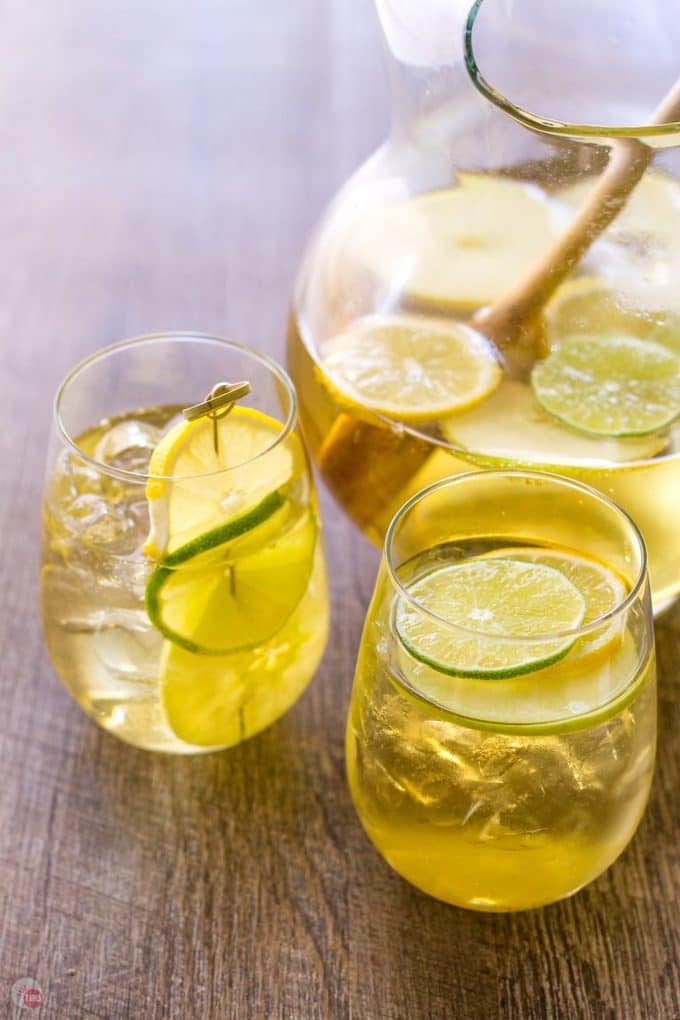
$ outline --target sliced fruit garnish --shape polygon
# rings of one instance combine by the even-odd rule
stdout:
[[[680,353],[680,310],[648,309],[630,296],[618,292],[598,277],[588,276],[569,280],[559,288],[545,309],[545,336],[548,348],[552,349],[573,336],[585,336],[592,338],[614,335],[620,335],[652,340]]]
[[[659,344],[626,336],[597,337],[573,337],[562,344],[534,367],[531,378],[533,392],[543,408],[557,419],[578,430],[592,435],[619,436],[646,435],[668,427],[680,413],[680,357]]]
[[[430,421],[474,405],[489,395],[499,383],[502,374],[489,342],[467,327],[425,318],[394,316],[360,319],[345,332],[328,341],[322,348],[322,362],[327,384],[337,393],[344,404],[361,405],[401,422]]]
[[[235,657],[197,657],[170,642],[165,642],[160,664],[161,700],[165,720],[174,735],[188,744],[205,747],[232,746],[246,737],[242,705],[247,699],[251,678],[247,676],[245,663],[235,661]]]
[[[407,591],[416,604],[402,596],[396,602],[394,624],[400,641],[412,656],[440,673],[489,679],[517,676],[541,669],[565,656],[576,640],[563,634],[580,626],[587,610],[586,600],[576,586],[560,571],[548,565],[498,557],[494,559],[474,559],[437,568],[409,585]],[[446,623],[425,614],[423,608]]]
[[[585,435],[566,428],[543,410],[534,397],[530,385],[504,378],[497,390],[483,403],[472,409],[440,422],[440,428],[446,439],[456,447],[463,450],[465,458],[481,465],[503,461],[514,466],[518,464],[551,466],[620,463],[651,458],[663,451],[668,444],[667,436],[657,434],[616,438]]]
[[[214,449],[212,421],[206,418],[181,422],[168,431],[155,448],[149,466],[150,477],[146,489],[151,525],[149,536],[144,549],[146,555],[158,559],[253,507],[267,495],[282,487],[303,469],[304,459],[299,439],[293,432],[277,443],[284,426],[273,418],[249,408],[237,407],[229,415],[218,420],[218,453]]]
[[[537,187],[507,178],[481,174],[459,174],[456,187],[412,197],[408,200],[375,206],[354,225],[347,249],[350,259],[377,280],[397,284],[402,298],[422,306],[448,308],[470,311],[490,303],[498,296],[514,286],[536,263],[550,246],[560,229],[549,202]]]
[[[322,556],[317,556],[309,585],[298,607],[280,631],[270,640],[254,649],[225,656],[195,656],[172,642],[164,642],[159,669],[160,696],[166,722],[175,735],[189,744],[205,747],[231,746],[260,731],[279,718],[297,699],[313,674],[325,646],[327,634],[327,613],[325,579]]]
[[[271,638],[286,622],[304,595],[312,569],[316,537],[316,522],[310,507],[302,511],[274,491],[251,510],[200,536],[168,555],[154,571],[147,584],[145,604],[151,622],[169,640],[190,652],[213,655],[222,655],[261,644]]]
[[[483,559],[495,558],[512,559],[525,562],[541,563],[559,570],[577,587],[586,600],[586,611],[581,625],[590,624],[612,612],[623,600],[627,593],[626,585],[618,575],[601,563],[564,550],[552,550],[544,548],[507,547],[484,554]],[[621,621],[616,621],[578,640],[573,654],[577,651],[580,658],[608,648],[611,642],[621,638]],[[564,664],[572,661],[572,655]]]
[[[569,656],[561,662],[544,670],[487,683],[475,678],[445,675],[413,657],[404,648],[400,648],[399,667],[404,692],[417,699],[426,699],[431,714],[433,704],[444,710],[443,725],[449,725],[452,713],[465,726],[496,732],[541,735],[558,735],[598,725],[620,712],[637,696],[653,670],[653,659],[642,664],[636,642],[628,630],[624,630],[619,642],[611,644],[606,652],[599,656]]]

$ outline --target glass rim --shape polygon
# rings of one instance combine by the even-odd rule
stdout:
[[[93,466],[100,472],[120,480],[138,483],[204,479],[218,476],[244,468],[273,450],[292,432],[297,420],[297,397],[294,385],[285,369],[272,357],[236,340],[209,333],[180,330],[141,334],[100,348],[74,365],[57,388],[53,403],[53,417],[58,434],[66,445],[83,461]],[[290,402],[288,414],[281,430],[269,445],[250,458],[233,465],[212,471],[188,475],[162,475],[124,469],[109,465],[88,454],[79,447],[64,423],[61,411],[64,397],[69,386],[76,381],[83,370],[125,349],[163,343],[168,341],[182,343],[198,342],[218,346],[222,345],[246,355],[263,365],[283,386]]]
[[[516,469],[484,469],[448,476],[421,489],[402,505],[391,520],[385,535],[383,554],[389,578],[399,597],[439,626],[478,638],[501,642],[540,645],[549,642],[575,640],[599,630],[627,612],[638,598],[647,578],[647,550],[639,529],[630,515],[611,499],[599,491],[583,483],[553,473]],[[495,633],[479,628],[468,627],[445,618],[422,605],[399,579],[392,554],[397,530],[404,517],[425,498],[438,491],[474,479],[482,481],[490,478],[503,479],[519,479],[524,478],[574,490],[607,507],[630,530],[640,555],[640,564],[637,576],[629,591],[611,610],[591,622],[567,629],[528,636],[517,634]]]
[[[538,133],[577,139],[642,139],[652,146],[656,138],[656,147],[673,145],[673,136],[680,136],[680,121],[666,122],[658,124],[626,125],[600,125],[592,123],[582,124],[543,117],[515,103],[493,86],[481,71],[474,51],[473,40],[474,28],[484,0],[474,0],[466,18],[463,35],[465,65],[474,87],[489,101],[523,126]]]

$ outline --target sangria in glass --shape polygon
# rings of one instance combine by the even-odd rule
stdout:
[[[656,681],[651,607],[644,546],[634,523],[607,498],[577,482],[531,471],[480,471],[442,480],[414,496],[397,514],[387,532],[384,553],[359,652],[347,728],[347,769],[352,796],[360,821],[379,853],[404,878],[430,895],[459,906],[484,911],[511,911],[541,906],[571,895],[608,868],[631,840],[645,809],[652,779],[656,733]]]
[[[323,548],[313,484],[298,428],[295,390],[284,371],[268,357],[232,341],[190,332],[139,337],[104,349],[76,366],[58,391],[44,499],[41,593],[44,634],[54,668],[76,701],[100,726],[131,744],[157,751],[192,753],[233,746],[273,723],[296,701],[313,676],[325,647],[328,625],[328,602]]]

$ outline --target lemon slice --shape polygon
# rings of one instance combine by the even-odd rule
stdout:
[[[145,603],[149,619],[167,639],[193,653],[218,655],[257,645],[277,633],[300,601],[310,576],[316,540],[316,520],[306,500],[306,493],[298,493],[292,483],[305,474],[305,461],[299,439],[292,433],[281,439],[282,424],[258,411],[236,407],[228,417],[219,420],[218,453],[213,446],[212,422],[205,419],[179,423],[164,436],[152,454],[149,472],[173,477],[150,479],[146,487],[152,526],[146,549],[161,559],[146,584]]]
[[[545,335],[549,348],[554,348],[566,339],[578,335],[596,338],[615,334],[653,340],[680,354],[680,311],[672,311],[642,307],[637,303],[633,304],[630,297],[615,290],[598,277],[588,276],[570,280],[560,287],[545,309]]]
[[[668,445],[668,437],[656,434],[639,437],[610,438],[585,435],[566,428],[544,411],[534,398],[531,388],[525,383],[504,378],[499,387],[485,402],[470,410],[440,422],[440,430],[449,442],[463,452],[466,459],[482,466],[501,462],[511,465],[544,465],[558,469],[561,464],[600,465],[648,459],[657,455]]]
[[[161,702],[166,723],[176,737],[188,744],[205,747],[220,747],[233,746],[245,738],[242,705],[247,701],[252,678],[248,676],[248,663],[240,662],[241,656],[211,657],[197,657],[170,642],[165,642],[160,661]]]
[[[573,636],[542,639],[553,632],[557,635],[578,627],[586,616],[587,604],[581,592],[562,572],[542,563],[500,558],[476,559],[439,567],[408,585],[408,592],[418,605],[402,597],[397,600],[394,617],[395,630],[401,642],[411,655],[440,673],[489,679],[517,676],[541,669],[565,656],[575,642]],[[451,624],[441,623],[421,610],[424,609]],[[541,637],[540,641],[530,642],[532,637]]]
[[[153,524],[146,551],[162,554],[146,585],[145,604],[150,621],[165,637],[159,672],[162,703],[169,728],[181,739],[199,746],[228,746],[268,724],[299,695],[300,684],[290,670],[299,665],[305,684],[310,674],[304,670],[289,622],[310,596],[317,545],[317,520],[306,489],[294,484],[306,477],[306,463],[299,439],[293,434],[282,437],[283,425],[259,412],[239,407],[218,422],[218,453],[214,450],[211,420],[180,423],[161,440],[151,458],[151,474],[171,476],[150,479],[146,489]],[[265,697],[264,684],[280,681],[278,688]],[[249,704],[247,726],[244,720],[245,703]],[[311,604],[306,615],[313,617]]]
[[[146,587],[145,606],[151,622],[168,640],[193,653],[220,655],[261,644],[281,629],[304,595],[312,568],[317,525],[310,509],[300,512],[276,491],[268,496],[251,511],[201,536],[167,556],[150,577]]]
[[[299,440],[293,432],[277,443],[284,427],[280,422],[254,409],[237,407],[227,416],[218,420],[218,454],[214,450],[212,421],[206,418],[180,422],[166,433],[152,453],[149,469],[150,478],[146,487],[151,526],[144,550],[146,555],[158,559],[253,507],[267,495],[288,483],[303,470],[304,456]]]
[[[509,559],[525,562],[540,563],[557,569],[572,582],[586,599],[586,611],[580,625],[586,625],[597,620],[611,612],[625,597],[627,590],[621,578],[608,568],[596,561],[563,550],[555,551],[543,548],[510,547],[488,553],[478,559],[498,558]]]
[[[234,745],[262,730],[281,717],[298,698],[308,683],[323,653],[327,636],[327,613],[324,562],[320,549],[315,556],[313,572],[304,596],[284,626],[268,641],[254,649],[222,656],[198,656],[169,641],[164,642],[159,669],[161,702],[166,723],[177,737],[191,745],[214,748]]]
[[[345,332],[328,341],[322,348],[322,365],[329,385],[339,394],[342,402],[365,407],[401,422],[431,421],[474,405],[489,395],[500,382],[502,374],[488,341],[467,327],[424,318],[395,316],[366,318],[357,321]]]
[[[624,336],[612,336],[597,339],[574,337],[565,342],[534,367],[531,379],[532,387],[537,400],[546,411],[566,424],[591,435],[618,436],[644,435],[658,431],[670,425],[680,413],[680,357],[658,344]]]
[[[596,561],[562,550],[551,550],[543,548],[507,547],[484,554],[480,559],[499,558],[543,564],[557,569],[573,583],[586,600],[586,611],[581,625],[590,624],[605,616],[621,604],[627,593],[627,588],[622,579],[613,571]],[[578,652],[579,658],[610,650],[611,642],[621,639],[621,626],[618,620],[578,640],[571,655],[560,664],[566,668],[567,664],[573,665],[573,656]]]
[[[348,259],[380,282],[389,283],[391,292],[398,290],[403,300],[427,307],[471,311],[487,304],[520,281],[550,247],[559,230],[559,223],[553,214],[551,204],[537,187],[507,178],[481,174],[459,174],[456,188],[431,192],[402,201],[376,206],[355,223],[347,248]]]
[[[570,656],[544,670],[489,682],[464,676],[447,676],[413,657],[402,646],[400,650],[397,680],[402,691],[420,703],[425,699],[430,719],[437,719],[437,707],[442,711],[441,725],[448,727],[452,717],[466,727],[496,732],[539,735],[559,735],[598,725],[620,712],[636,697],[654,669],[653,657],[642,663],[637,643],[627,628],[618,643],[609,645],[607,653],[599,656]]]

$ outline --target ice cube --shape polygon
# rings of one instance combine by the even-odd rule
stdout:
[[[597,789],[616,789],[623,780],[636,751],[636,738],[638,734],[633,714],[629,708],[607,721],[605,725],[584,732],[581,736],[579,745],[580,757],[580,770],[584,786],[590,786]]]
[[[157,676],[158,662],[163,640],[161,635],[152,627],[144,610],[122,610],[118,609],[101,614],[96,620],[95,632],[92,641],[93,652],[110,673],[125,679],[149,680]]]
[[[101,483],[100,473],[95,467],[84,461],[70,451],[64,449],[57,458],[46,493],[47,502],[59,510],[62,506],[68,506],[79,497],[99,490]]]
[[[95,529],[107,515],[108,507],[98,494],[87,492],[81,493],[68,502],[65,501],[62,507],[63,512],[62,517],[69,531],[77,533],[81,535],[91,529]]]
[[[148,532],[148,516],[134,511],[131,504],[123,503],[108,505],[100,500],[99,508],[100,512],[94,517],[95,507],[92,507],[93,516],[80,532],[81,541],[87,547],[100,553],[115,556],[128,556],[138,551]]]
[[[393,774],[387,766],[379,759],[373,758],[365,751],[360,742],[356,740],[356,765],[359,781],[363,788],[370,791],[371,797],[381,810],[397,811],[408,801],[408,794],[405,786],[399,777]]]
[[[108,466],[132,472],[144,473],[147,469],[152,451],[158,443],[162,435],[161,430],[149,423],[135,420],[127,420],[112,426],[99,441],[95,450],[95,459]]]
[[[100,600],[96,581],[89,572],[72,565],[66,566],[48,564],[43,567],[41,574],[41,588],[43,608],[46,617],[55,624],[75,633],[89,632],[95,628],[97,615],[101,610]]]

